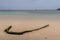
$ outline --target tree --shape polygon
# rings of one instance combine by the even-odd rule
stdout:
[[[60,10],[60,8],[56,9],[59,10]]]

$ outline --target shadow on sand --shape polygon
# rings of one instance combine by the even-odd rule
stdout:
[[[49,24],[48,24],[44,26],[36,29],[30,30],[28,30],[20,32],[16,32],[8,31],[13,27],[11,26],[10,26],[6,29],[3,31],[6,32],[8,34],[19,35],[24,35],[22,34],[34,31],[37,31],[41,29],[45,28],[49,26]]]

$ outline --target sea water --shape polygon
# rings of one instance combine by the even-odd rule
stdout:
[[[42,17],[40,16],[45,17],[59,17],[60,15],[60,11],[52,10],[53,11],[49,10],[51,11],[46,10],[48,11],[0,11],[0,15],[10,15],[23,16],[39,16]]]

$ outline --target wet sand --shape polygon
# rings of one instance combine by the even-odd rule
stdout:
[[[37,16],[39,17],[31,16],[7,16],[9,15],[5,16],[1,15],[0,18],[0,40],[60,40],[60,31],[59,33],[60,27],[60,19],[58,18],[54,18],[52,17],[53,18],[49,18],[47,17],[48,18],[41,17]],[[21,31],[35,29],[41,27],[42,27],[47,24],[51,25],[47,28],[40,30],[28,33],[27,33],[23,35],[10,35],[5,33],[4,30],[10,26],[11,24],[13,26],[10,31],[20,32]],[[48,39],[45,39],[46,38]]]

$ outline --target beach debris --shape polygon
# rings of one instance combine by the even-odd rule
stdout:
[[[28,30],[20,32],[15,32],[9,31],[12,27],[13,26],[9,26],[7,29],[3,30],[8,34],[18,35],[22,35],[29,32],[36,31],[40,30],[41,29],[45,28],[49,26],[49,24],[48,24],[44,26],[36,29],[30,30]]]
[[[47,39],[47,37],[44,38]]]

